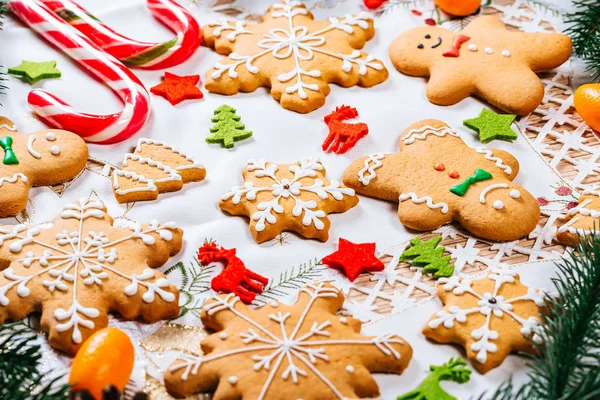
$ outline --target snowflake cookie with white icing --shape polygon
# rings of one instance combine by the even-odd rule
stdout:
[[[12,121],[4,117],[0,117],[0,180],[0,218],[17,215],[24,210],[27,204],[30,188],[38,186],[50,186],[65,182],[75,177],[82,171],[86,164],[88,155],[88,150],[84,141],[77,135],[67,131],[50,129],[28,134],[20,134]]]
[[[521,187],[512,182],[519,170],[518,160],[505,151],[480,147],[474,149],[467,146],[455,131],[441,120],[423,120],[408,127],[399,140],[400,152],[391,154],[377,153],[354,161],[346,170],[342,182],[360,194],[385,200],[398,202],[398,218],[406,227],[420,231],[430,231],[455,220],[473,235],[486,239],[505,241],[516,240],[530,233],[536,226],[540,216],[540,209],[534,197]]]
[[[468,358],[480,373],[485,373],[494,368],[498,367],[511,352],[534,352],[532,341],[539,344],[542,340],[539,331],[541,320],[541,309],[545,304],[543,290],[533,289],[521,284],[518,274],[506,266],[492,268],[486,278],[475,280],[460,277],[442,278],[438,281],[438,295],[445,307],[433,315],[423,330],[423,334],[428,338],[440,343],[458,343],[465,349]]]
[[[41,312],[41,329],[48,333],[50,346],[70,354],[75,354],[83,342],[94,332],[108,325],[108,312],[114,311],[131,320],[141,317],[144,321],[152,322],[175,317],[179,314],[178,293],[176,286],[170,285],[163,274],[154,270],[180,251],[183,232],[171,222],[162,224],[154,220],[145,225],[132,222],[115,224],[100,201],[82,199],[78,202],[66,205],[51,227],[45,228],[28,225],[0,226],[0,323],[10,320],[19,320],[34,312]]]
[[[336,316],[344,301],[342,293],[332,286],[323,282],[308,284],[300,290],[297,302],[292,307],[273,302],[259,309],[250,309],[232,294],[215,297],[205,303],[201,316],[204,326],[216,332],[201,340],[202,356],[185,356],[175,361],[165,372],[165,386],[170,393],[178,397],[190,396],[195,393],[216,390],[212,398],[216,400],[230,399],[283,400],[297,399],[320,400],[379,397],[379,388],[370,374],[374,372],[401,374],[407,366],[412,356],[412,347],[398,335],[388,333],[373,337],[360,335],[361,323],[353,318]]]
[[[344,87],[357,86],[369,87],[387,80],[388,72],[382,62],[359,50],[375,35],[373,20],[367,14],[347,15],[341,18],[333,17],[326,21],[315,21],[312,15],[300,1],[285,0],[271,6],[259,25],[225,20],[203,27],[203,37],[206,45],[227,56],[207,72],[206,89],[215,93],[231,95],[241,92],[252,92],[261,86],[270,87],[272,95],[284,108],[302,113],[308,113],[324,105],[326,97],[330,90],[328,82],[334,82]]]
[[[558,241],[567,246],[573,246],[578,241],[578,237],[583,237],[588,236],[594,232],[600,232],[600,191],[598,187],[595,189],[586,189],[579,198],[577,206],[567,211],[566,222],[558,228],[557,235]]]
[[[335,181],[328,181],[325,177],[326,170],[316,156],[293,164],[278,164],[260,160],[249,160],[242,173],[245,184],[233,187],[221,197],[219,208],[233,215],[244,215],[250,217],[250,230],[255,240],[260,243],[274,238],[283,231],[293,231],[305,237],[327,241],[330,224],[327,214],[344,212],[358,204],[358,200],[354,190],[346,187]]]
[[[437,26],[425,26],[412,29],[401,34],[391,45],[389,51],[391,61],[400,72],[410,76],[429,77],[426,92],[428,98],[432,103],[440,105],[453,105],[471,95],[475,95],[484,99],[491,104],[512,114],[524,115],[530,113],[542,102],[544,95],[544,86],[535,72],[549,71],[559,66],[569,59],[572,48],[571,39],[567,35],[556,33],[529,33],[509,31],[501,19],[494,16],[478,16],[462,30],[457,33]]]

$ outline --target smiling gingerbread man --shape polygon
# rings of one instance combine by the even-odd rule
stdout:
[[[530,113],[541,103],[544,95],[544,87],[536,73],[550,70],[559,66],[569,59],[572,48],[571,39],[566,35],[554,33],[528,33],[508,31],[500,19],[493,16],[480,16],[459,32],[454,32],[438,27],[426,26],[413,29],[403,33],[392,44],[389,51],[392,62],[397,69],[406,75],[428,77],[427,96],[432,103],[440,105],[452,105],[471,95],[481,97],[493,105],[511,113],[522,115]]]
[[[512,182],[519,170],[519,162],[511,155],[503,150],[468,147],[454,130],[440,120],[423,120],[408,127],[399,140],[400,152],[391,154],[377,153],[354,161],[344,172],[343,183],[352,188],[359,194],[399,203],[398,216],[401,223],[409,228],[420,231],[430,231],[455,220],[473,235],[486,239],[504,241],[516,240],[530,233],[536,226],[540,216],[539,206],[533,196],[524,189]]]
[[[20,134],[12,121],[4,117],[0,117],[0,217],[14,216],[21,212],[26,206],[30,187],[55,185],[71,179],[78,175],[86,165],[88,152],[85,142],[77,135],[67,131],[50,129],[28,134]]]

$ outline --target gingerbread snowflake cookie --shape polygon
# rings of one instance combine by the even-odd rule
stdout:
[[[177,288],[169,284],[163,274],[154,270],[180,251],[182,244],[182,231],[172,223],[160,223],[154,220],[147,225],[128,223],[115,225],[101,202],[82,199],[79,203],[67,204],[50,228],[43,228],[26,225],[0,226],[0,319],[0,323],[10,320],[19,320],[34,312],[41,312],[41,329],[48,333],[50,346],[73,355],[90,334],[108,325],[108,311],[116,311],[128,320],[140,317],[149,322],[176,317],[179,313]]]
[[[464,347],[468,358],[480,373],[485,373],[501,364],[510,352],[534,352],[534,347],[531,342],[541,343],[541,338],[538,333],[541,321],[541,309],[544,305],[544,291],[530,288],[521,283],[518,274],[507,267],[492,268],[486,278],[472,281],[454,276],[449,279],[441,278],[438,282],[438,296],[445,306],[433,316],[423,330],[423,335],[439,343],[457,343]]]
[[[159,193],[178,191],[182,189],[184,183],[203,180],[206,175],[206,169],[193,158],[187,155],[181,150],[161,141],[142,138],[138,142],[134,152],[125,154],[122,163],[122,168],[113,172],[113,190],[117,200],[122,203],[157,199]]]
[[[312,15],[300,1],[285,0],[271,6],[261,23],[255,25],[224,20],[216,24],[204,26],[203,35],[206,45],[215,48],[218,53],[229,56],[216,64],[207,74],[206,89],[215,93],[231,95],[241,92],[251,92],[262,86],[270,87],[272,95],[284,108],[302,113],[308,113],[324,105],[326,96],[330,91],[329,82],[334,82],[344,87],[356,85],[369,87],[387,80],[388,73],[382,62],[359,50],[375,35],[373,21],[367,14],[349,15],[342,18],[331,18],[326,21],[315,21]]]
[[[508,241],[518,239],[530,233],[536,226],[540,216],[539,206],[534,198],[525,189],[511,182],[517,175],[519,167],[517,160],[510,154],[501,150],[491,150],[481,147],[474,149],[467,146],[455,131],[443,122],[436,120],[423,120],[408,127],[399,140],[400,152],[392,154],[377,153],[354,161],[346,170],[343,177],[344,184],[355,189],[357,193],[386,200],[399,202],[398,215],[400,222],[409,228],[421,231],[429,231],[456,220],[470,233],[485,239]]]
[[[19,134],[13,122],[4,117],[0,117],[0,180],[0,217],[14,216],[26,208],[30,188],[38,186],[46,186],[55,185],[69,180],[75,177],[82,171],[86,164],[88,155],[88,150],[84,141],[77,135],[67,131],[50,129],[28,134]]]
[[[242,175],[245,182],[242,186],[236,186],[222,196],[219,207],[233,215],[244,215],[250,217],[250,229],[255,240],[260,243],[274,238],[283,231],[294,231],[305,237],[327,241],[330,224],[327,214],[344,212],[357,204],[358,200],[353,189],[345,187],[336,181],[328,181],[325,177],[325,169],[318,158],[314,157],[291,164],[278,164],[260,160],[250,160],[244,169]]]
[[[558,241],[568,246],[572,246],[576,244],[580,237],[584,237],[596,232],[600,232],[600,191],[590,189],[586,189],[578,199],[578,205],[567,212],[566,221],[563,225],[558,228],[557,237]]]
[[[427,86],[427,97],[432,103],[442,105],[452,105],[471,95],[478,95],[493,105],[513,114],[525,115],[534,110],[542,101],[544,94],[544,87],[536,73],[553,69],[567,61],[571,53],[572,46],[571,39],[566,35],[555,33],[528,33],[508,31],[500,19],[493,16],[479,16],[462,31],[454,32],[435,26],[428,26],[412,29],[400,35],[392,44],[389,51],[392,62],[400,72],[413,76],[430,77]]]
[[[370,373],[375,372],[401,374],[412,357],[412,347],[396,334],[383,334],[374,338],[360,335],[361,323],[353,318],[339,317],[334,314],[342,307],[344,296],[336,288],[324,283],[313,283],[301,288],[297,302],[291,307],[274,302],[256,310],[250,309],[232,294],[215,298],[206,302],[201,315],[203,325],[217,332],[201,340],[203,355],[199,357],[187,356],[174,362],[165,374],[165,385],[170,393],[181,397],[204,391],[216,390],[213,400],[240,398],[255,399],[287,400],[301,397],[306,400],[314,400],[379,397],[379,390]]]

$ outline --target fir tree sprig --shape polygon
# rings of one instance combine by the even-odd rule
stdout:
[[[587,71],[590,71],[592,79],[600,79],[600,1],[596,0],[573,0],[576,11],[567,15],[565,21],[569,26],[566,32],[573,39],[573,53],[584,60],[587,66]]]
[[[558,276],[552,280],[556,288],[556,296],[547,296],[548,311],[542,316],[543,322],[538,333],[544,339],[542,344],[533,343],[536,348],[536,353],[530,356],[528,376],[530,381],[517,391],[510,380],[506,382],[490,397],[495,400],[521,399],[533,400],[564,399],[591,400],[600,398],[600,234],[594,234],[588,237],[581,238],[574,250],[569,256],[557,263]],[[483,394],[480,399],[489,398]]]
[[[6,94],[5,90],[9,88],[2,82],[7,81],[6,76],[6,71],[5,71],[3,66],[0,65],[0,94]],[[7,12],[8,12],[8,8],[7,4],[8,0],[0,0],[0,29],[4,28],[3,27],[3,19]]]

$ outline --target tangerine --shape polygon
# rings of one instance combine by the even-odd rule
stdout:
[[[102,400],[102,390],[109,385],[114,385],[119,391],[123,390],[128,381],[133,369],[134,359],[134,347],[128,335],[116,328],[104,328],[94,333],[86,340],[78,351],[72,363],[69,379],[73,391],[86,390],[97,400]]]
[[[579,87],[576,91],[574,97],[574,104],[577,111],[586,123],[594,130],[600,132],[600,84],[586,84]]]
[[[434,2],[440,9],[449,14],[455,16],[466,16],[474,13],[479,8],[481,4],[481,0],[434,0]]]

